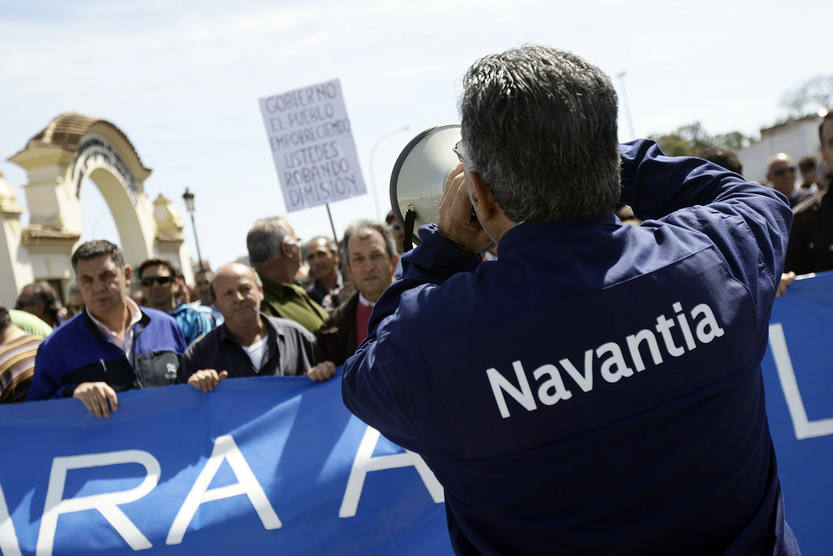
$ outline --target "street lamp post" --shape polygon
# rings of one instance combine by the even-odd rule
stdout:
[[[189,212],[192,224],[192,228],[197,249],[199,269],[203,269],[203,262],[200,249],[194,215],[195,209],[195,205],[194,200],[195,196],[187,187],[182,197],[185,202],[187,211]]]
[[[632,140],[636,138],[629,104],[626,90],[625,85],[625,77],[628,73],[625,71],[621,71],[615,75],[620,80],[623,100],[623,103],[629,126],[630,136],[629,140]]]

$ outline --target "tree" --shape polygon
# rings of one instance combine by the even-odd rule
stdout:
[[[833,74],[827,75],[818,75],[806,81],[801,85],[784,93],[781,100],[781,105],[788,110],[790,118],[799,118],[809,113],[833,107]]]
[[[753,138],[738,131],[733,131],[721,134],[711,135],[703,128],[702,123],[698,121],[678,127],[675,131],[661,135],[655,134],[648,137],[657,142],[662,150],[667,154],[673,156],[692,156],[708,148],[721,147],[737,150],[745,148],[757,141]]]

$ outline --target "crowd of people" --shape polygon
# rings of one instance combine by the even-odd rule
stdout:
[[[207,392],[227,377],[307,375],[313,381],[328,380],[367,335],[369,317],[376,300],[393,280],[399,257],[392,226],[365,219],[350,224],[341,241],[317,235],[302,246],[289,222],[281,216],[257,220],[245,238],[251,266],[236,261],[214,270],[204,266],[196,270],[194,284],[187,284],[181,271],[168,259],[154,258],[143,261],[134,272],[125,262],[120,248],[106,239],[83,242],[71,256],[76,279],[69,292],[69,303],[64,306],[52,285],[42,280],[22,287],[14,309],[0,308],[0,402],[15,402],[63,397],[77,397],[95,416],[106,417],[117,408],[119,391],[185,383]]]
[[[251,324],[258,332],[251,336],[234,327],[238,322],[225,324],[227,312],[239,313],[234,304],[217,301],[215,284],[219,275],[206,266],[196,269],[194,284],[187,284],[181,271],[168,259],[154,258],[142,262],[136,271],[138,287],[131,288],[131,269],[125,265],[118,247],[103,241],[85,243],[75,252],[73,266],[78,281],[69,287],[66,305],[48,281],[37,281],[21,288],[13,309],[0,308],[0,403],[72,394],[83,400],[89,387],[75,388],[82,383],[74,369],[50,366],[44,354],[33,395],[28,393],[36,371],[35,356],[39,342],[83,312],[78,323],[95,324],[103,334],[95,340],[109,339],[119,345],[148,308],[171,316],[181,337],[172,351],[180,359],[197,339],[214,330],[214,334],[191,348],[180,370],[164,379],[143,376],[122,385],[86,377],[87,382],[105,382],[97,388],[113,401],[117,390],[189,381],[205,389],[207,375],[214,383],[227,376],[286,376],[304,374],[318,380],[331,377],[335,366],[343,364],[367,334],[367,325],[374,302],[392,281],[402,248],[403,230],[390,212],[384,223],[362,220],[350,225],[339,243],[329,236],[315,236],[301,246],[289,222],[280,216],[258,220],[247,235],[250,269],[244,273],[239,266],[223,266],[219,279],[223,282],[236,275],[229,287],[237,290],[243,283],[250,289],[248,302],[261,317]],[[825,116],[819,128],[820,156],[804,155],[797,165],[788,153],[778,153],[769,160],[766,184],[788,197],[795,214],[779,295],[784,293],[797,275],[833,269],[833,200],[828,193],[833,177],[833,111]],[[108,259],[130,293],[117,300],[112,310],[133,316],[125,326],[113,321],[110,329],[88,305],[77,263],[89,259]],[[225,341],[236,340],[239,354],[248,354],[249,364],[231,370],[229,358],[213,363],[203,355],[194,359],[194,351],[202,352],[221,332]],[[301,336],[309,345],[288,361],[274,361],[276,338],[289,321],[289,330],[302,329]],[[744,171],[736,153],[729,148],[710,148],[697,155],[741,175]],[[623,223],[639,225],[630,206],[620,204],[615,210]],[[102,359],[100,378],[112,377]],[[101,416],[109,414],[102,403],[97,404]],[[51,339],[44,348],[49,353],[56,342]],[[494,259],[494,249],[485,258]],[[123,349],[130,363],[130,351]]]
[[[543,553],[555,545],[569,552],[676,553],[799,553],[786,521],[764,406],[759,365],[767,342],[766,327],[774,295],[785,292],[796,274],[833,269],[833,207],[829,169],[833,163],[833,112],[819,126],[821,160],[778,153],[768,163],[768,189],[745,180],[736,154],[719,148],[695,158],[666,157],[650,140],[616,145],[616,96],[608,78],[596,67],[569,53],[532,45],[481,59],[465,75],[461,107],[463,140],[453,148],[460,161],[445,185],[438,224],[420,228],[420,246],[400,258],[402,231],[394,220],[353,222],[339,242],[317,235],[302,245],[286,217],[256,220],[246,237],[249,264],[233,262],[212,270],[200,268],[193,288],[171,262],[157,257],[140,263],[134,275],[117,246],[105,240],[85,241],[71,256],[77,284],[65,309],[48,283],[38,282],[22,288],[14,310],[0,309],[0,402],[75,397],[97,418],[118,410],[118,392],[181,383],[208,393],[226,378],[305,375],[315,382],[329,380],[344,363],[343,397],[348,409],[400,445],[420,454],[444,486],[451,542],[458,553]]]

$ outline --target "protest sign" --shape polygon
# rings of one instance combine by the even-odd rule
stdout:
[[[366,190],[339,81],[336,79],[260,99],[260,107],[287,210],[291,212],[364,194]]]

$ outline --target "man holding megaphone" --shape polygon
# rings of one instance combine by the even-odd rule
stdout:
[[[617,98],[607,75],[571,53],[532,45],[483,58],[467,71],[460,105],[462,141],[452,147],[461,164],[447,178],[436,224],[419,228],[420,246],[402,257],[403,276],[379,298],[370,320],[369,335],[345,366],[342,392],[348,409],[396,443],[421,455],[444,486],[451,544],[459,554],[621,553],[626,554],[798,554],[797,544],[786,522],[773,447],[766,421],[760,364],[767,344],[767,325],[783,263],[791,213],[785,197],[701,159],[667,157],[650,140],[617,145]],[[619,202],[631,205],[642,226],[623,226],[612,210]],[[496,242],[499,259],[483,263],[478,254]]]

